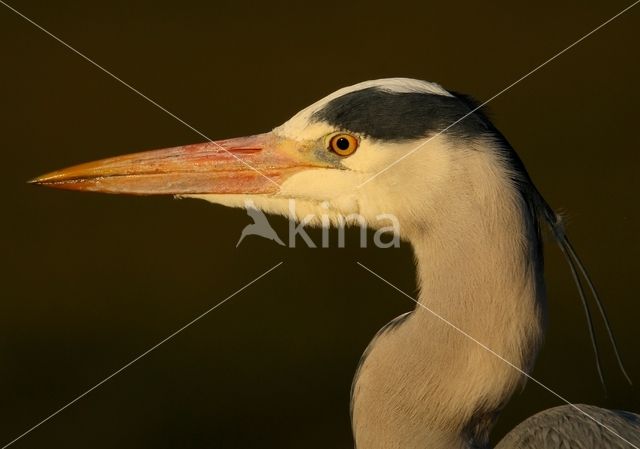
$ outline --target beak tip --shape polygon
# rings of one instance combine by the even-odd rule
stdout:
[[[46,175],[41,175],[33,178],[26,181],[27,184],[34,185],[45,185],[51,183],[55,177],[50,174],[44,174]]]
[[[63,173],[59,172],[52,172],[50,173],[44,174],[33,178],[26,181],[27,184],[32,185],[42,186],[49,187],[57,186],[58,184],[62,185],[66,184],[69,180]]]
[[[26,181],[27,184],[34,184],[36,185],[44,183],[42,182],[44,181],[42,176],[38,176],[38,177],[33,178]]]

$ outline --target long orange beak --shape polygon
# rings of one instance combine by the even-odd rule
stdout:
[[[34,178],[31,183],[62,189],[122,194],[152,195],[159,194],[261,193],[276,193],[284,180],[302,170],[317,167],[329,167],[333,165],[313,158],[313,151],[301,147],[299,143],[279,137],[271,133],[138,153],[105,159],[75,166]]]

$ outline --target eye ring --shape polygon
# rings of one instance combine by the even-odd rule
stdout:
[[[329,150],[335,153],[340,156],[345,157],[352,155],[356,151],[358,147],[359,143],[358,139],[354,136],[350,134],[345,133],[341,133],[335,135],[330,138],[329,143]]]

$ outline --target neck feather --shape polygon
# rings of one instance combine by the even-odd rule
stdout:
[[[541,340],[544,293],[540,244],[536,219],[526,194],[518,188],[499,161],[485,154],[477,154],[477,159],[453,175],[452,183],[461,187],[448,191],[438,219],[429,220],[428,228],[415,231],[409,238],[414,248],[421,291],[417,308],[400,323],[381,331],[370,345],[356,379],[353,396],[353,428],[358,449],[390,448],[423,449],[487,447],[489,433],[498,414],[512,395],[526,380],[523,374],[459,331],[464,332],[525,372],[531,369]]]

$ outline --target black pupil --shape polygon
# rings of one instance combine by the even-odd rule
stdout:
[[[348,139],[344,137],[339,137],[336,143],[336,144],[339,149],[344,151],[350,148],[350,143]]]

